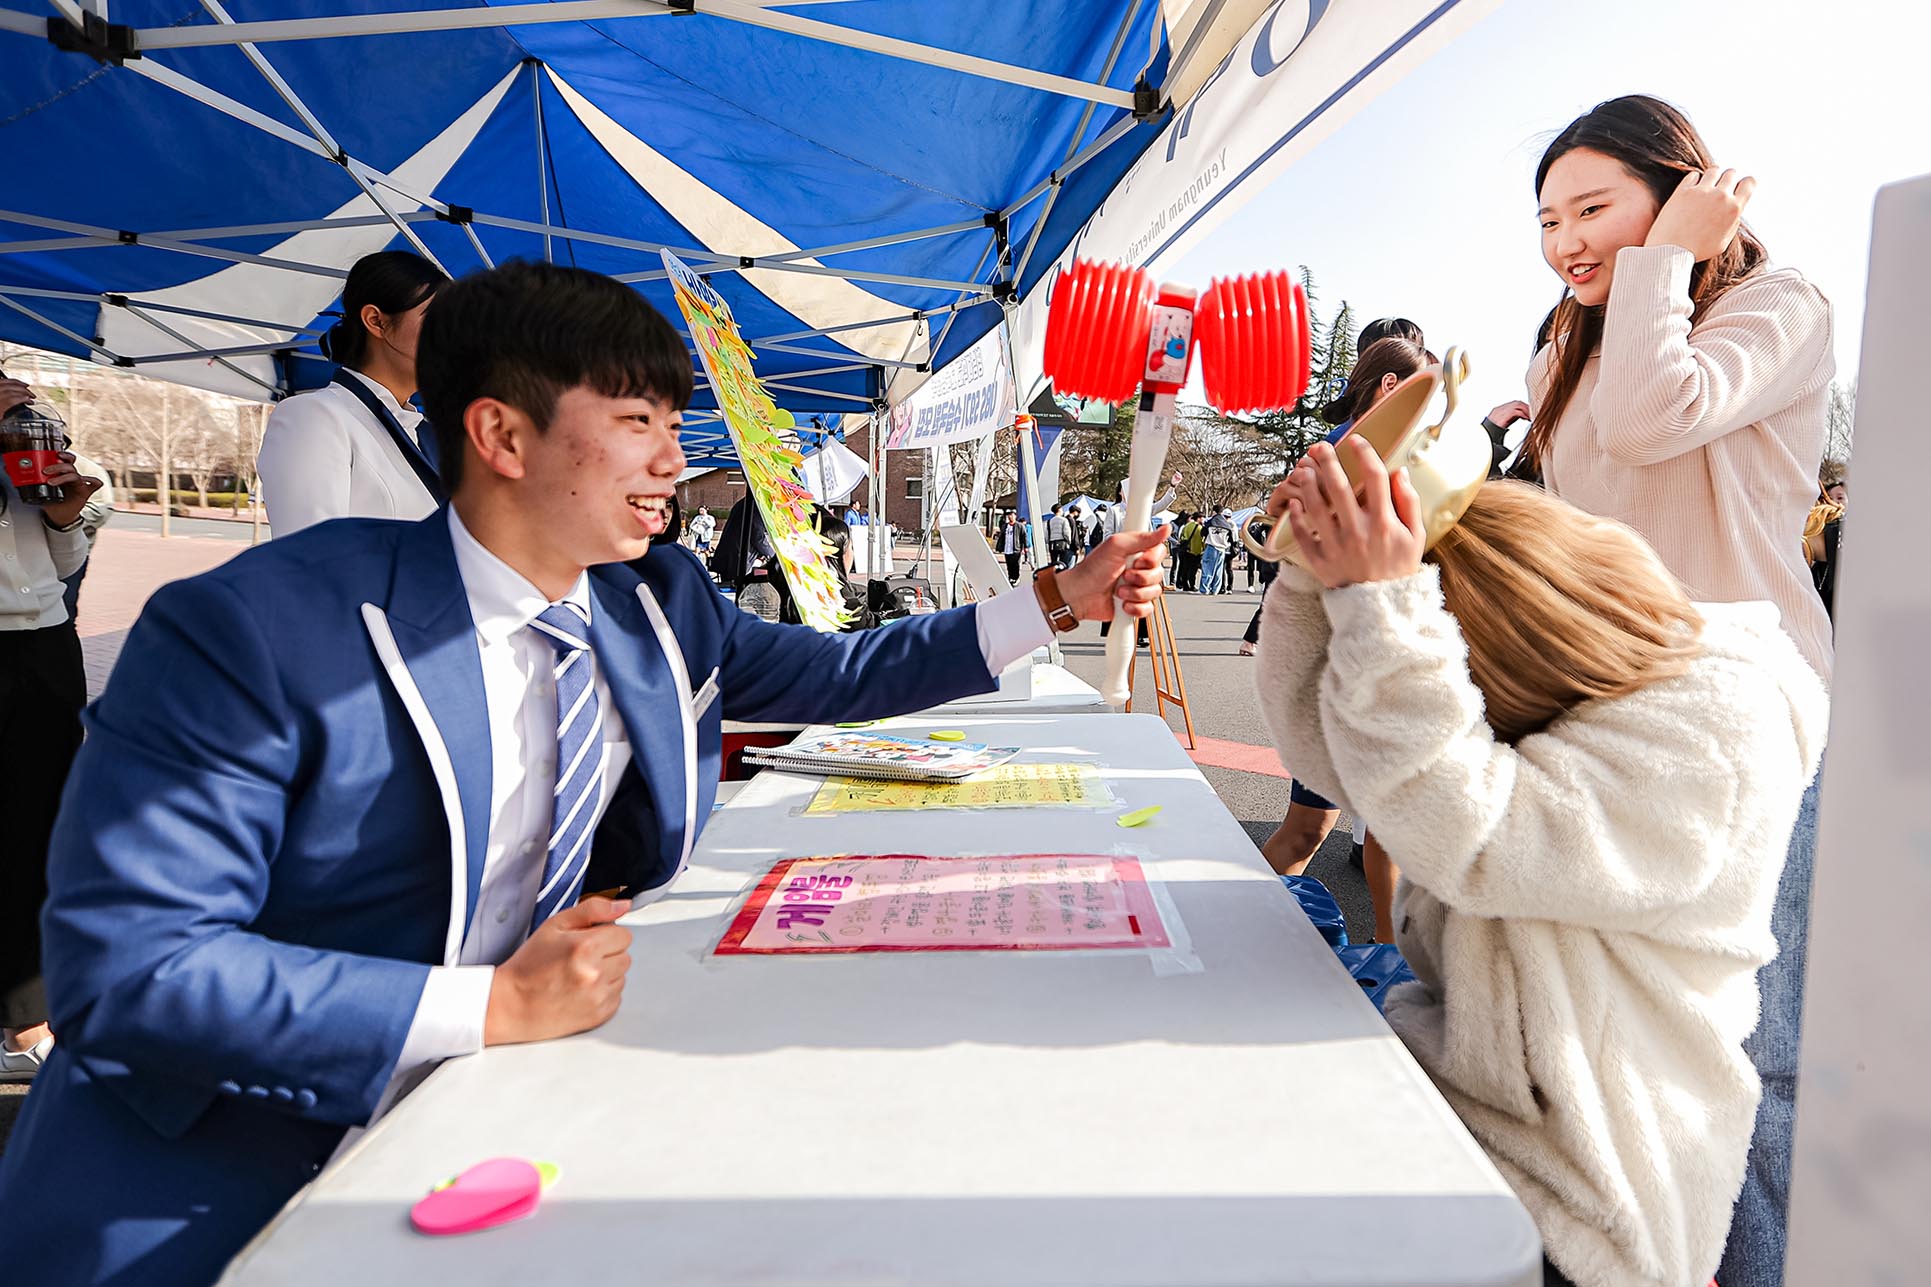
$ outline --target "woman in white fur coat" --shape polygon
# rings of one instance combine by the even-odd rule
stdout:
[[[1269,501],[1289,522],[1312,572],[1286,564],[1268,598],[1257,681],[1269,729],[1290,771],[1350,812],[1368,816],[1403,875],[1394,906],[1398,943],[1419,981],[1391,994],[1385,1015],[1535,1217],[1554,1282],[1680,1287],[1707,1282],[1717,1266],[1744,1170],[1760,1085],[1742,1043],[1758,1021],[1757,969],[1776,953],[1769,916],[1798,802],[1818,763],[1825,731],[1826,692],[1766,604],[1695,605],[1634,533],[1519,483],[1491,483],[1424,561],[1418,503],[1404,473],[1391,479],[1365,444],[1342,444],[1357,453],[1365,484],[1351,492],[1333,447],[1318,445]]]

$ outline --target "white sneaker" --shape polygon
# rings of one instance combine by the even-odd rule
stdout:
[[[0,1082],[20,1082],[33,1080],[45,1062],[53,1047],[54,1041],[53,1036],[47,1036],[25,1051],[15,1052],[0,1048]]]

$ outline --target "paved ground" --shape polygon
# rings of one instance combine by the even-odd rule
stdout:
[[[177,535],[163,540],[158,534],[158,517],[120,514],[98,537],[81,590],[78,623],[88,673],[90,698],[99,695],[127,633],[149,596],[160,585],[216,567],[246,548],[247,524],[238,524],[242,539]],[[231,525],[202,520],[200,525],[225,528]],[[145,531],[137,527],[144,519],[157,530]],[[174,520],[183,528],[197,520]]]
[[[1181,658],[1181,674],[1190,703],[1196,746],[1193,756],[1219,795],[1257,844],[1276,827],[1287,805],[1288,778],[1268,744],[1252,692],[1254,659],[1238,655],[1239,639],[1260,598],[1244,592],[1221,596],[1170,595],[1168,602]],[[213,568],[246,548],[251,526],[217,520],[174,519],[175,536],[165,540],[158,535],[158,516],[121,514],[101,533],[83,586],[79,620],[91,696],[98,696],[129,629],[152,590],[167,582]],[[1348,832],[1339,827],[1308,870],[1331,887],[1347,916],[1351,935],[1362,941],[1371,936],[1372,918],[1364,880],[1347,862]],[[1103,643],[1090,625],[1061,643],[1068,668],[1097,687],[1103,670]],[[1136,711],[1156,710],[1145,652],[1135,665]],[[0,1085],[0,1149],[25,1088]],[[1169,723],[1184,736],[1180,711],[1169,708]]]
[[[255,535],[254,525],[248,519],[176,517],[170,519],[171,537],[208,537],[248,543]],[[158,533],[160,529],[159,512],[133,513],[119,510],[106,530],[110,532],[129,532]],[[267,540],[271,534],[265,520],[260,529],[260,539]]]

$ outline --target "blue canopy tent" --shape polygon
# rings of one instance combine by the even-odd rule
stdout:
[[[1175,0],[1046,0],[1017,6],[958,0],[590,0],[421,8],[421,0],[120,0],[54,0],[43,14],[0,8],[0,150],[32,177],[0,196],[0,337],[241,396],[271,398],[327,379],[315,346],[354,259],[384,247],[417,249],[458,274],[517,255],[572,263],[629,281],[677,322],[658,252],[666,247],[710,277],[732,306],[774,397],[796,413],[871,410],[972,344],[1066,244],[1171,116],[1170,73],[1219,58],[1253,6],[1200,0],[1176,54],[1167,47]],[[701,379],[686,437],[692,463],[725,462],[734,455]]]

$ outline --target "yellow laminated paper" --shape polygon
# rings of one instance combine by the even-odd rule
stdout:
[[[1094,765],[1079,763],[1006,764],[955,782],[886,781],[833,777],[825,781],[805,810],[807,817],[844,813],[946,808],[1051,807],[1104,807],[1115,799]]]

